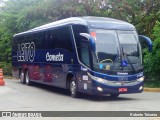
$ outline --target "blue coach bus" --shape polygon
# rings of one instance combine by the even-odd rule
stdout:
[[[150,52],[152,49],[152,42],[148,37],[144,36],[138,36],[135,28],[133,25],[126,22],[110,18],[98,17],[92,17],[89,16],[85,17],[73,17],[58,21],[35,28],[28,31],[16,34],[13,38],[12,53],[13,76],[20,79],[23,84],[29,85],[33,82],[69,89],[72,97],[77,97],[79,92],[89,94],[100,95],[104,95],[108,94],[113,97],[117,97],[119,94],[140,93],[143,91],[144,80],[144,76],[142,62],[142,55],[140,41],[147,43]]]

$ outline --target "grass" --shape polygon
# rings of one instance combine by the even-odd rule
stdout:
[[[143,86],[150,88],[160,88],[160,81],[152,81],[150,82],[145,82],[145,85]]]
[[[13,79],[13,77],[9,75],[4,75],[4,78],[9,79]]]

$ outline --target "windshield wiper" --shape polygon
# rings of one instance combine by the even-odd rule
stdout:
[[[121,49],[122,54],[121,52],[122,57],[126,57],[127,59],[127,60],[131,66],[132,70],[135,72],[136,72],[135,67],[134,69],[133,65],[130,60],[126,53],[124,52],[123,45],[121,45],[121,47],[122,51]],[[121,57],[121,62],[123,62],[122,59]],[[123,66],[122,65],[122,67],[123,67]]]

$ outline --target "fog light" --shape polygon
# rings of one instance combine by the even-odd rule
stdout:
[[[97,87],[97,90],[101,92],[104,90],[100,87]]]
[[[143,86],[140,86],[139,90],[142,90],[143,88]]]

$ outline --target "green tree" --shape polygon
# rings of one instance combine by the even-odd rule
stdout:
[[[159,76],[155,76],[154,71],[159,71],[160,64],[158,60],[159,50],[159,40],[160,36],[158,36],[158,31],[160,31],[158,27],[160,19],[160,0],[7,0],[1,0],[0,3],[0,67],[7,68],[5,73],[10,74],[11,72],[11,44],[12,36],[16,33],[23,32],[38,26],[58,20],[70,17],[77,16],[95,16],[110,17],[123,20],[131,23],[135,25],[137,29],[139,34],[143,34],[147,35],[153,39],[154,45],[154,49],[152,54],[145,52],[144,62],[146,73],[148,78],[152,78],[156,80],[159,79]]]
[[[145,71],[147,78],[147,80],[151,85],[156,86],[160,86],[160,73],[159,75],[160,69],[160,33],[159,35],[160,29],[160,21],[157,21],[155,26],[153,30],[154,30],[153,35],[153,36],[155,39],[154,38],[153,48],[153,52],[151,53],[146,52],[146,54],[144,60],[144,65]]]

